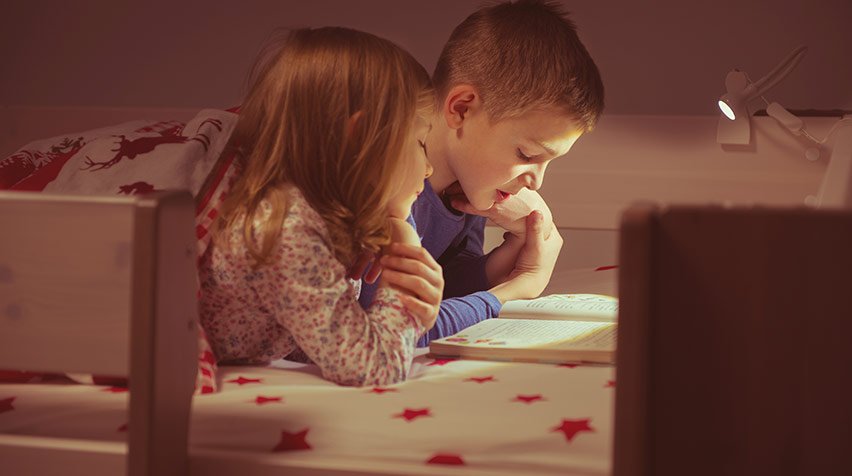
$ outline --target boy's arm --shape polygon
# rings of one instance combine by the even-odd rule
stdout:
[[[518,253],[512,270],[504,281],[489,290],[502,303],[516,299],[530,299],[538,297],[547,285],[549,281],[563,243],[562,239],[558,231],[554,227],[549,237],[544,238],[544,231],[545,225],[543,215],[540,211],[533,211],[525,219],[526,231],[524,241]],[[506,241],[517,240],[515,236],[510,236]]]
[[[532,212],[523,220],[526,228],[524,241],[513,235],[507,236],[505,243],[488,255],[482,256],[472,256],[476,250],[470,248],[452,261],[450,269],[445,266],[445,272],[452,269],[463,271],[474,282],[484,283],[485,267],[490,261],[506,258],[499,252],[506,247],[520,247],[517,252],[511,250],[512,268],[507,279],[486,291],[477,292],[460,297],[445,299],[441,304],[436,324],[418,341],[417,346],[426,346],[431,340],[451,335],[482,320],[497,317],[504,302],[508,300],[538,297],[549,280],[563,240],[555,229],[546,240],[543,235],[544,223],[542,212]],[[449,272],[444,278],[448,281],[455,273]]]
[[[430,341],[436,339],[452,335],[483,320],[497,317],[501,308],[501,303],[494,295],[486,291],[481,291],[461,297],[444,299],[441,303],[437,319],[435,325],[417,341],[417,347],[427,347]]]
[[[501,301],[537,297],[546,285],[552,272],[563,243],[552,219],[552,214],[548,206],[537,192],[523,188],[519,193],[485,211],[478,210],[471,206],[464,194],[454,195],[450,199],[453,207],[468,214],[477,215],[487,218],[507,231],[503,236],[504,242],[488,254],[484,270],[490,287]],[[530,221],[534,211],[541,216],[540,220]],[[534,228],[537,236],[531,237],[528,233]]]

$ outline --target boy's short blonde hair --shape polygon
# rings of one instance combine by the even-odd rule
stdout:
[[[532,109],[552,107],[573,117],[585,131],[591,130],[602,112],[604,104],[604,89],[597,67],[577,35],[575,25],[556,4],[538,0],[519,0],[513,3],[506,2],[483,8],[470,15],[453,31],[440,56],[432,79],[440,100],[445,99],[451,88],[459,84],[469,84],[475,87],[492,122],[519,115]]]

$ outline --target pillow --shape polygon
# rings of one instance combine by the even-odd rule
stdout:
[[[0,190],[48,191],[53,193],[138,195],[164,189],[183,189],[191,191],[196,198],[196,229],[198,260],[205,253],[210,242],[209,230],[217,215],[223,199],[234,178],[234,156],[225,150],[237,119],[238,107],[226,111],[209,109],[203,110],[185,124],[175,121],[134,121],[108,127],[31,142],[0,162]],[[216,360],[203,329],[199,326],[199,354],[196,393],[216,393]],[[0,381],[27,381],[48,376],[26,372],[0,371]],[[123,381],[111,377],[85,376],[75,374],[68,377],[83,383],[103,383],[114,385]]]

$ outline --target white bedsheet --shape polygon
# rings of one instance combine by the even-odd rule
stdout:
[[[279,361],[270,367],[221,367],[222,392],[194,397],[190,443],[193,474],[280,474],[283,468],[342,470],[350,474],[525,474],[594,475],[610,473],[614,378],[614,367],[582,365],[571,366],[473,361],[437,361],[421,353],[415,361],[409,381],[383,389],[339,387],[322,379],[314,366]],[[126,438],[126,392],[95,386],[68,384],[4,384],[0,386],[0,434],[37,435],[121,442]]]

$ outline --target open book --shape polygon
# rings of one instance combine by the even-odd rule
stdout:
[[[556,363],[580,361],[584,362],[613,363],[615,358],[616,325],[618,302],[614,297],[586,294],[564,294],[547,296],[531,300],[510,301],[503,306],[499,318],[482,321],[452,336],[432,341],[430,345],[430,352],[438,356],[493,360],[543,362]]]

